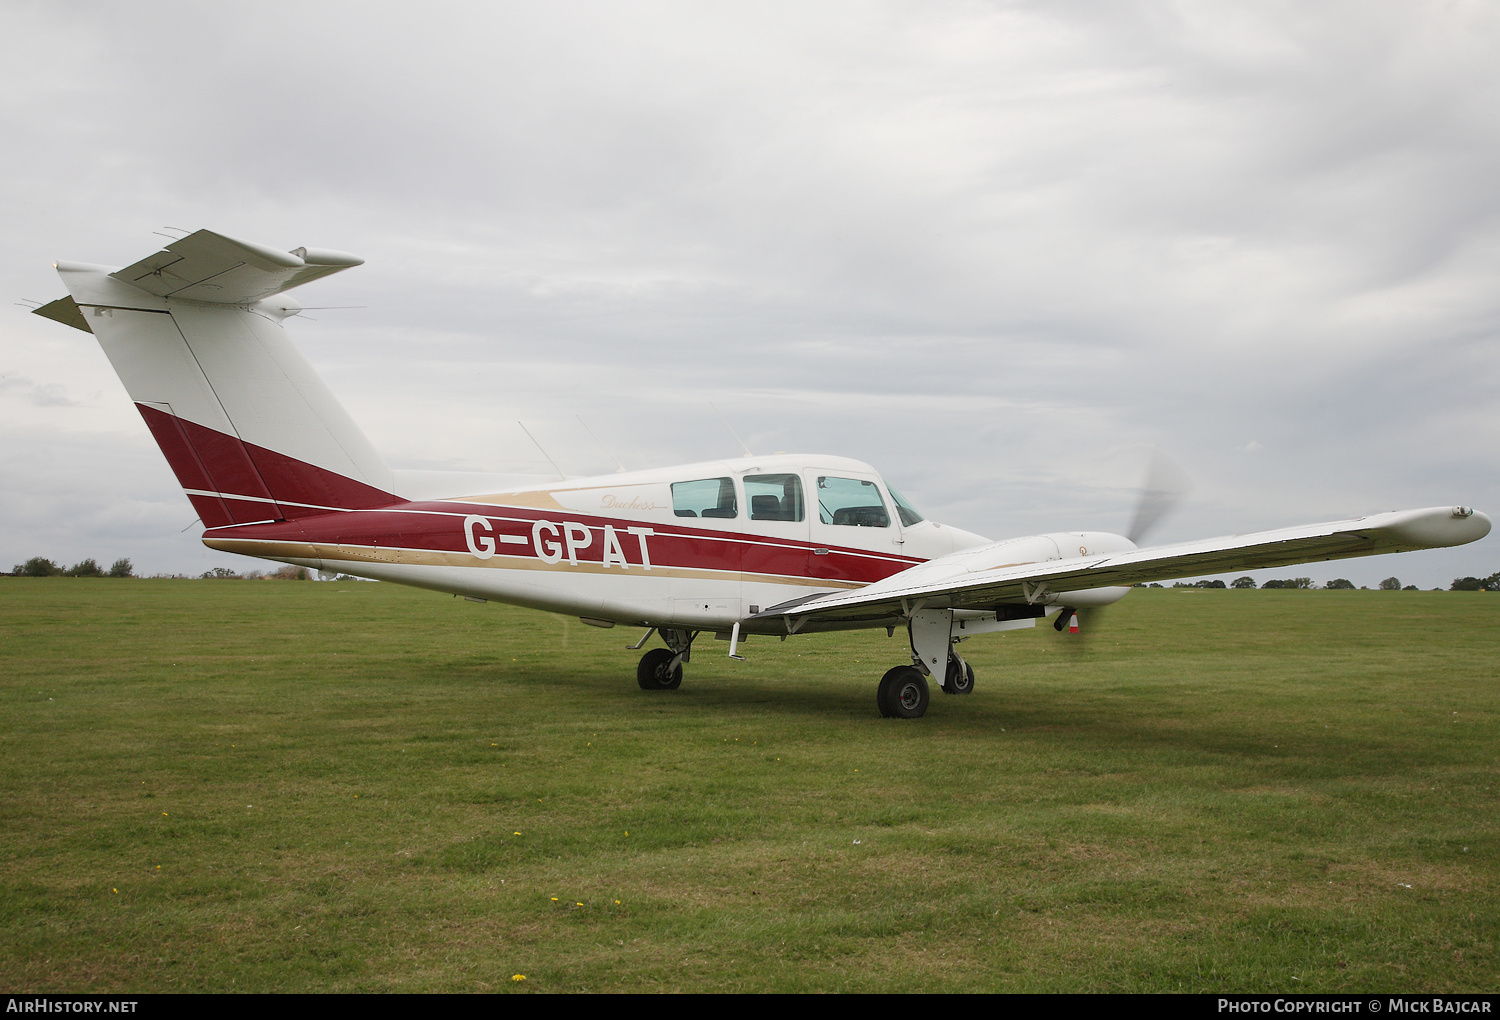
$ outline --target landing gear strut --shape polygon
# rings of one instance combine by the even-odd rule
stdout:
[[[674,690],[680,686],[683,675],[682,663],[690,661],[691,645],[698,632],[669,628],[660,628],[659,633],[668,647],[652,649],[640,659],[637,670],[637,683],[642,690]]]

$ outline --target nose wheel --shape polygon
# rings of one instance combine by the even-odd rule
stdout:
[[[918,718],[925,714],[930,698],[927,682],[922,673],[913,666],[899,666],[888,671],[880,681],[877,693],[877,703],[882,717]]]
[[[654,648],[646,653],[639,662],[637,672],[637,679],[639,687],[644,690],[673,690],[678,688],[682,682],[683,672],[680,655],[669,648]]]

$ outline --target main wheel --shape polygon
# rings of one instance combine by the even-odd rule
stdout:
[[[656,648],[647,652],[638,663],[637,676],[638,685],[644,690],[668,690],[677,689],[682,681],[683,671],[680,661],[674,669],[669,669],[676,653],[667,648]]]
[[[941,688],[945,694],[972,694],[974,685],[974,672],[972,667],[964,660],[955,654],[949,657],[945,680]]]
[[[921,672],[912,666],[900,666],[890,670],[881,679],[877,692],[877,703],[883,717],[918,718],[924,715],[929,703],[929,692],[927,683]]]

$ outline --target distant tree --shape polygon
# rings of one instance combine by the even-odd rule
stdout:
[[[1467,577],[1455,579],[1450,587],[1449,591],[1500,591],[1500,571],[1485,578]]]
[[[1330,590],[1355,590],[1355,586],[1351,581],[1341,578],[1336,578],[1327,582],[1324,588]]]
[[[1159,588],[1157,589],[1164,587],[1159,583],[1151,583],[1146,586],[1152,588]]]
[[[77,577],[99,577],[104,576],[104,572],[93,558],[88,558],[76,564],[65,572],[66,576]]]
[[[133,564],[129,558],[122,558],[115,561],[111,566],[108,572],[108,577],[121,578],[131,578],[135,576],[133,572]]]
[[[1393,576],[1382,580],[1379,584],[1379,590],[1394,591],[1401,590],[1401,583],[1398,578]]]
[[[287,565],[268,575],[268,578],[284,580],[309,580],[309,574],[306,568],[292,565]]]
[[[1420,589],[1415,585],[1407,585],[1402,588],[1403,591],[1416,591]]]
[[[241,579],[241,576],[230,568],[224,567],[215,567],[199,576],[203,579]]]
[[[14,572],[16,576],[38,577],[55,576],[63,573],[62,567],[50,560],[40,557],[32,557],[23,564],[17,567]]]
[[[1210,580],[1204,579],[1193,583],[1193,587],[1205,589],[1223,589],[1227,587],[1222,580]]]
[[[1253,589],[1257,587],[1256,583],[1253,578],[1247,575],[1237,578],[1230,583],[1229,587],[1236,589]]]
[[[1303,577],[1289,579],[1269,580],[1260,586],[1264,589],[1311,589],[1313,585],[1311,578]]]

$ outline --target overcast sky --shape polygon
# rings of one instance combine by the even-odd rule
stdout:
[[[62,295],[52,259],[128,265],[167,241],[152,230],[205,228],[284,248],[307,245],[356,251],[368,264],[293,293],[306,305],[362,305],[289,320],[289,330],[394,467],[547,471],[519,418],[571,475],[614,469],[577,415],[632,469],[739,453],[714,404],[755,452],[818,451],[867,459],[931,517],[994,537],[1070,528],[1124,530],[1149,448],[1162,448],[1194,478],[1193,492],[1151,538],[1170,541],[1452,502],[1500,513],[1500,8],[1482,2],[777,4],[30,4],[9,0],[0,37],[3,325],[0,329],[0,568],[39,554],[64,562],[129,556],[147,574],[253,563],[203,549],[192,511],[94,340],[7,303]],[[1436,585],[1500,569],[1500,538],[1461,549],[1258,573]]]

